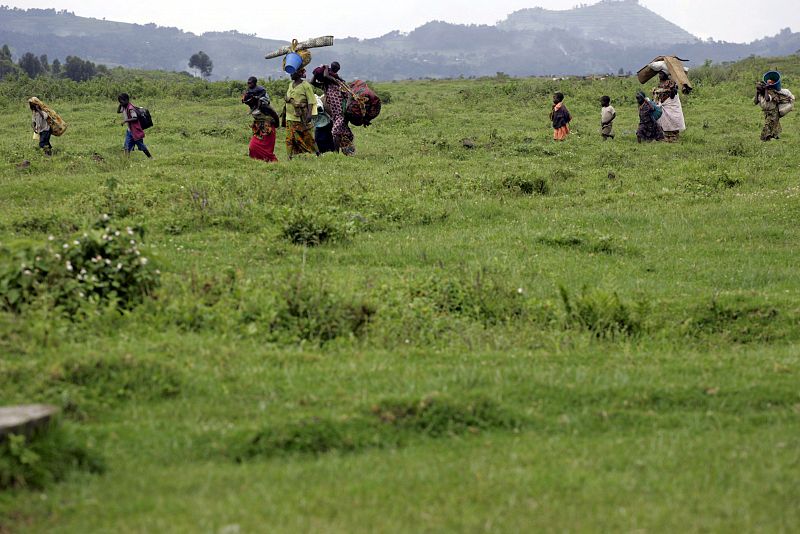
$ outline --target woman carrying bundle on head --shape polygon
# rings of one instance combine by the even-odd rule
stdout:
[[[310,153],[320,155],[314,139],[314,125],[313,118],[317,113],[317,107],[316,96],[311,85],[305,80],[306,72],[305,68],[300,68],[291,75],[292,82],[287,92],[285,99],[284,124],[286,128],[286,143],[288,155],[290,161],[296,155]]]
[[[658,119],[658,123],[661,127],[665,136],[665,141],[670,142],[678,142],[680,133],[686,130],[685,120],[679,95],[679,88],[677,83],[672,80],[668,72],[663,71],[659,73],[660,84],[653,90],[654,102],[662,107],[662,116]]]
[[[242,97],[242,102],[250,107],[250,113],[253,118],[252,130],[253,134],[249,146],[249,154],[251,158],[269,162],[277,162],[278,160],[274,153],[276,138],[276,129],[280,122],[279,116],[271,106],[269,97],[264,87],[257,85],[256,77],[251,77],[248,81],[248,88]]]
[[[348,156],[355,155],[354,135],[344,114],[344,98],[343,89],[346,85],[344,80],[339,76],[340,66],[339,62],[334,62],[329,66],[323,65],[315,69],[313,73],[313,84],[324,91],[327,107],[330,112],[333,125],[332,131],[337,150]]]

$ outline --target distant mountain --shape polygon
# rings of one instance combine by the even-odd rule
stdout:
[[[704,60],[729,61],[753,55],[775,56],[792,54],[800,49],[800,34],[785,30],[776,36],[745,44],[702,41],[632,0],[604,0],[596,4],[563,11],[550,11],[538,8],[518,11],[496,25],[458,25],[435,21],[424,25],[409,33],[393,32],[375,39],[338,38],[334,47],[314,51],[313,65],[339,60],[343,65],[346,77],[379,80],[493,75],[500,72],[516,76],[545,75],[573,75],[635,71],[658,54],[675,54],[694,60],[693,66],[702,64]],[[63,60],[69,54],[111,66],[185,71],[190,56],[200,50],[210,55],[214,63],[214,79],[243,79],[254,74],[263,77],[282,77],[280,60],[263,60],[265,53],[287,43],[234,32],[214,32],[197,35],[174,28],[121,23],[80,17],[68,12],[0,7],[0,44],[8,43],[17,57],[27,51]]]
[[[668,45],[694,42],[698,40],[695,36],[639,4],[637,0],[604,0],[596,4],[563,11],[556,11],[539,8],[526,9],[513,13],[504,21],[498,24],[499,29],[510,31],[540,32],[555,29],[569,31],[585,39],[609,42],[613,44],[630,46],[653,45]]]

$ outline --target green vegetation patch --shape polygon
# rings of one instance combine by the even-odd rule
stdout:
[[[516,430],[522,424],[521,419],[488,398],[478,398],[471,401],[450,399],[439,395],[434,395],[418,400],[384,400],[359,414],[337,418],[315,418],[268,427],[247,440],[245,445],[231,447],[239,461],[260,457],[268,457],[290,453],[311,454],[320,454],[332,452],[353,452],[371,448],[396,448],[418,438],[443,438],[494,430]]]
[[[54,483],[62,481],[73,471],[81,471],[98,474],[102,473],[106,470],[105,462],[100,454],[76,434],[72,428],[53,423],[28,436],[11,434],[0,439],[0,490],[20,489],[41,490]]]

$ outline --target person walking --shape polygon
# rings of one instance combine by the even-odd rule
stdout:
[[[265,88],[257,84],[256,77],[249,77],[247,84],[248,88],[242,96],[242,103],[248,105],[253,122],[251,128],[253,133],[249,146],[249,156],[253,159],[269,162],[277,162],[278,160],[274,153],[277,135],[276,130],[280,123],[279,116],[272,107],[270,99]]]
[[[639,107],[639,126],[637,132],[637,140],[639,143],[657,141],[665,141],[664,131],[653,116],[655,109],[654,105],[646,96],[643,92],[639,91],[636,97]]]
[[[32,125],[34,133],[39,135],[39,146],[47,157],[52,155],[52,146],[50,142],[52,131],[49,121],[49,114],[43,108],[41,101],[34,97],[29,100],[29,106],[32,113]]]
[[[317,103],[313,88],[305,79],[306,73],[305,68],[301,68],[291,75],[292,81],[285,97],[284,124],[286,128],[286,143],[288,156],[291,161],[296,155],[308,153],[320,155],[314,139],[314,126],[313,119],[317,114]]]
[[[601,135],[604,141],[615,138],[615,134],[613,132],[613,123],[617,116],[614,108],[611,104],[611,100],[609,96],[602,96],[600,100],[601,110]]]
[[[117,113],[123,114],[123,125],[127,125],[127,130],[124,144],[124,148],[126,155],[130,155],[134,148],[137,148],[145,154],[149,160],[152,156],[144,142],[145,133],[139,121],[139,117],[135,106],[131,103],[130,96],[126,93],[121,93],[118,97],[119,106]]]
[[[314,70],[312,83],[317,87],[323,90],[332,122],[332,133],[337,149],[347,156],[354,156],[356,151],[354,140],[354,135],[345,116],[344,109],[346,84],[339,74],[341,67],[338,62],[334,62],[329,65],[322,65]]]
[[[572,120],[572,116],[564,104],[564,96],[562,92],[558,92],[553,95],[553,106],[550,117],[554,131],[554,141],[565,141],[570,132],[569,124]]]
[[[666,142],[674,143],[678,141],[681,133],[686,130],[686,125],[679,93],[679,88],[677,83],[673,81],[668,73],[663,71],[659,73],[660,84],[653,91],[654,102],[662,107],[662,116],[658,119],[658,123],[664,132]]]

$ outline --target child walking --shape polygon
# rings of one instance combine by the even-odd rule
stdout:
[[[560,92],[556,92],[553,97],[553,108],[550,114],[550,118],[554,129],[554,141],[564,141],[570,132],[569,125],[572,119],[570,114],[563,102],[565,96]]]
[[[52,146],[50,142],[52,132],[49,120],[49,114],[44,110],[41,102],[36,98],[29,99],[29,106],[32,113],[32,126],[35,134],[39,135],[39,146],[47,157],[52,155]]]
[[[121,93],[118,97],[119,106],[117,112],[123,114],[123,124],[127,126],[126,139],[125,137],[124,148],[126,155],[130,155],[134,148],[137,148],[145,154],[148,159],[152,159],[152,155],[147,147],[144,143],[145,132],[140,123],[136,107],[130,102],[130,96],[126,93]]]
[[[609,96],[603,96],[600,101],[601,105],[601,134],[604,141],[615,138],[615,134],[613,132],[613,123],[616,118],[616,112],[613,106],[611,106],[611,100]]]

